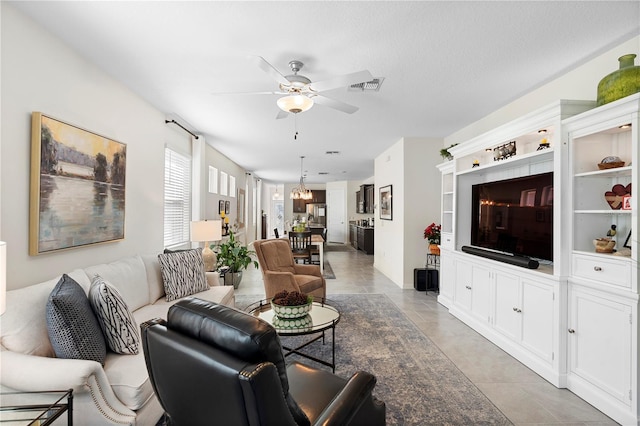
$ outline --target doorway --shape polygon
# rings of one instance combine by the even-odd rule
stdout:
[[[332,189],[327,191],[327,242],[346,243],[346,232],[345,219],[346,215],[345,206],[345,191],[342,189]]]

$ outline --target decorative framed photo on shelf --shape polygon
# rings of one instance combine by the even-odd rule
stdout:
[[[629,210],[633,209],[631,207],[632,196],[630,195],[626,195],[624,196],[623,196],[621,208],[623,210]]]
[[[225,201],[225,206],[224,210],[227,215],[230,213],[230,201],[226,200],[228,201]]]
[[[126,157],[126,144],[56,119],[39,112],[32,112],[29,254],[35,255],[101,243],[120,241],[124,239],[125,221]]]
[[[385,220],[392,220],[392,185],[386,185],[388,186],[381,187],[379,191],[380,216],[380,219]]]
[[[219,214],[221,214],[225,213],[225,201],[223,200],[219,200]]]

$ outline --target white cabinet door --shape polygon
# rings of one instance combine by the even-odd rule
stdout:
[[[496,275],[496,299],[494,325],[497,330],[513,340],[519,341],[521,337],[521,311],[521,295],[519,278],[513,275],[501,273]]]
[[[455,276],[455,267],[453,254],[449,251],[441,248],[439,287],[440,295],[449,302],[453,299]]]
[[[471,309],[471,303],[473,279],[473,269],[470,263],[457,259],[455,263],[456,276],[455,283],[455,304],[468,311]]]
[[[630,306],[614,299],[607,294],[581,288],[574,285],[570,287],[569,326],[569,373],[577,375],[626,405],[630,405],[631,375],[632,310]]]
[[[546,361],[551,363],[553,359],[554,325],[556,322],[554,316],[554,292],[552,286],[527,279],[521,280],[522,303],[521,307],[522,313],[521,344],[530,351]]]
[[[491,322],[491,280],[492,278],[489,269],[477,265],[473,265],[472,270],[471,310],[473,316],[484,322]]]

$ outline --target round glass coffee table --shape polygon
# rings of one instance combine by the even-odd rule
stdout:
[[[328,299],[318,298],[314,298],[313,306],[306,316],[298,319],[282,319],[276,316],[273,311],[270,303],[271,299],[264,299],[249,305],[246,309],[247,312],[265,321],[274,327],[279,336],[284,337],[318,334],[319,335],[301,345],[293,348],[282,345],[285,351],[284,356],[286,357],[292,354],[296,354],[324,365],[331,367],[335,374],[335,327],[340,319],[340,313],[335,307],[330,305]],[[300,351],[312,343],[320,339],[325,343],[325,331],[331,330],[332,358],[331,362],[326,361]]]

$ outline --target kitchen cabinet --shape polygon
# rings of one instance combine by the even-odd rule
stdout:
[[[372,255],[374,254],[374,228],[368,227],[357,226],[357,246],[356,248],[363,251],[367,254]]]
[[[312,190],[312,199],[307,201],[307,203],[313,203],[322,204],[326,203],[326,190]]]
[[[308,204],[326,204],[326,190],[312,190],[312,199],[307,200],[301,199],[293,199],[293,213],[307,213],[306,206]]]
[[[374,212],[375,197],[374,194],[374,185],[365,185],[365,213],[373,214]]]
[[[356,212],[361,214],[370,213],[374,213],[375,196],[374,195],[374,185],[368,184],[360,186],[360,190],[356,192]]]
[[[293,202],[293,212],[296,213],[306,213],[306,200],[300,199],[294,199]]]
[[[357,243],[357,226],[354,224],[350,224],[349,229],[349,240],[352,246],[356,249],[358,248]]]

